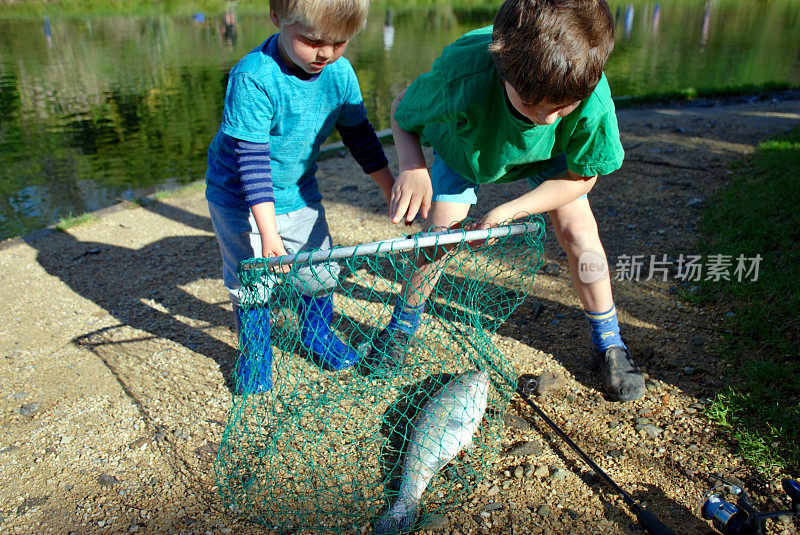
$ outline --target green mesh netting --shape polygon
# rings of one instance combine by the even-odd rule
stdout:
[[[273,389],[260,393],[235,395],[215,464],[218,488],[226,507],[237,515],[282,530],[305,529],[343,533],[364,533],[413,486],[423,486],[418,527],[467,499],[499,446],[499,428],[518,378],[509,360],[496,349],[490,336],[523,300],[543,259],[544,222],[537,215],[523,223],[490,229],[487,242],[465,241],[476,232],[450,231],[297,256],[288,273],[275,273],[264,259],[251,259],[240,264],[239,273],[243,285],[242,310],[252,312],[241,326],[240,359],[253,366],[259,357],[248,344],[259,334],[258,313],[270,315]],[[429,258],[448,250],[438,262],[440,277],[429,297],[421,325],[407,347],[403,366],[387,374],[373,374],[359,366],[331,372],[319,367],[301,342],[298,308],[303,295],[311,295],[332,284],[333,316],[331,325],[340,339],[363,354],[369,352],[382,328],[388,324],[396,298],[421,256]],[[453,448],[461,449],[465,438],[472,439],[474,448],[451,459]],[[459,391],[462,382],[476,383],[489,376],[487,386]],[[475,433],[464,417],[474,408],[478,412]],[[489,398],[484,414],[482,405],[481,394]],[[457,241],[445,247],[442,243],[448,239]],[[444,457],[438,465],[430,459]],[[401,526],[387,532],[408,530]]]

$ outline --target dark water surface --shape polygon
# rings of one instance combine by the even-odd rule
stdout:
[[[0,238],[15,236],[50,224],[62,217],[103,208],[122,198],[130,200],[152,189],[199,180],[204,174],[207,145],[218,127],[228,69],[275,30],[265,13],[231,12],[194,16],[121,16],[91,19],[66,17],[29,20],[0,19]],[[670,2],[610,3],[616,18],[617,45],[606,72],[615,95],[637,95],[694,88],[709,89],[773,82],[800,84],[800,3],[789,0],[750,2],[686,0]],[[366,29],[350,44],[346,54],[356,69],[370,116],[377,129],[389,128],[388,112],[392,96],[429,67],[444,46],[467,31],[490,23],[496,6],[462,9],[449,7],[393,9],[391,27],[385,27],[386,9],[375,3]]]

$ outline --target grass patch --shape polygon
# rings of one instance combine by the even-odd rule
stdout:
[[[55,224],[55,228],[60,231],[65,231],[68,229],[81,225],[96,221],[98,219],[96,215],[88,213],[76,216],[70,215],[63,217]]]
[[[762,84],[751,84],[718,88],[687,88],[675,91],[653,93],[631,96],[617,96],[613,97],[616,109],[620,109],[655,104],[667,104],[675,102],[681,102],[708,99],[723,99],[758,95],[795,89],[800,89],[800,86],[786,83],[771,82]]]
[[[155,200],[159,200],[182,195],[192,194],[205,189],[205,181],[201,180],[202,181],[197,181],[187,185],[175,188],[168,188],[155,191],[150,197]]]
[[[788,134],[760,144],[756,152],[735,165],[736,177],[712,199],[703,217],[702,231],[705,236],[699,247],[705,258],[709,255],[731,255],[731,281],[703,281],[699,283],[700,291],[693,300],[724,306],[735,311],[723,327],[727,333],[719,352],[733,363],[738,373],[727,390],[717,394],[708,414],[721,426],[729,430],[744,456],[762,471],[799,469],[800,467],[800,328],[800,209],[800,130],[796,129]],[[749,259],[761,256],[758,277],[752,272],[740,281],[732,274],[739,254]]]

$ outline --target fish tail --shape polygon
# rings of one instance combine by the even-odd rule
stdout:
[[[420,502],[415,500],[408,500],[400,498],[393,505],[393,506],[374,522],[374,531],[375,535],[385,535],[406,533],[411,531],[419,518]]]

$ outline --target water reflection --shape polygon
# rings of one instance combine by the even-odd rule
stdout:
[[[383,46],[385,51],[390,51],[394,44],[394,37],[393,14],[390,8],[386,11],[386,15],[383,28]]]
[[[624,26],[624,37],[627,41],[630,39],[633,29],[634,12],[634,8],[632,4],[628,4],[625,9]]]
[[[246,12],[240,6],[217,13],[96,18],[56,18],[51,14],[31,20],[0,20],[0,237],[8,237],[52,223],[60,217],[100,208],[121,198],[131,198],[167,182],[181,184],[203,177],[207,146],[219,123],[227,73],[237,60],[266,38],[271,25],[266,10]],[[631,0],[611,4],[619,40],[606,70],[615,95],[775,81],[800,84],[800,3],[780,0],[763,4],[699,1],[664,4]],[[491,23],[496,4],[463,8],[452,6],[374,8],[364,31],[352,41],[346,53],[356,70],[370,117],[378,130],[389,127],[388,112],[393,96],[420,73],[427,71],[443,47],[467,31]],[[725,27],[712,22],[725,19]]]
[[[221,30],[220,31],[223,42],[228,50],[233,50],[233,48],[236,44],[237,35],[236,26],[236,16],[235,11],[230,7],[225,13],[222,20]]]
[[[707,1],[705,2],[704,12],[701,30],[701,37],[700,41],[701,49],[707,44],[708,40],[710,24],[711,2]]]
[[[658,28],[660,20],[660,14],[661,12],[659,3],[655,3],[652,20],[652,31],[654,38],[658,32]]]

